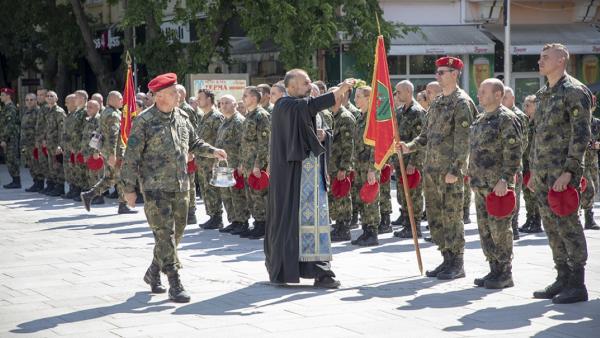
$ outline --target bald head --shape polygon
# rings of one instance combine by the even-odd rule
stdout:
[[[434,98],[437,96],[442,93],[442,88],[438,81],[432,81],[427,84],[426,88],[427,100],[429,103],[433,102]]]
[[[98,102],[94,100],[89,100],[86,105],[87,116],[91,117],[95,116],[99,111],[100,110],[100,106]]]
[[[310,87],[311,81],[308,75],[305,70],[299,69],[292,69],[285,74],[284,80],[284,84],[290,96],[303,97],[309,96],[312,88]]]
[[[399,103],[403,104],[407,104],[411,102],[412,102],[413,98],[414,90],[414,86],[411,82],[407,80],[403,80],[396,84],[396,96]]]
[[[76,95],[74,94],[70,94],[65,97],[65,105],[67,109],[68,112],[73,112],[77,109],[76,102]]]
[[[107,99],[108,105],[116,109],[121,109],[123,106],[123,98],[120,92],[116,91],[111,91],[108,95]]]
[[[504,106],[512,109],[515,105],[515,98],[513,89],[511,87],[505,86],[504,89],[504,95],[502,103]]]
[[[492,112],[496,110],[500,105],[504,96],[504,84],[498,79],[494,78],[490,78],[483,81],[480,85],[478,90],[478,94],[479,104],[484,108],[486,112]]]
[[[101,108],[103,106],[104,102],[104,100],[102,94],[98,93],[94,93],[91,97],[91,100],[94,100],[98,102]]]

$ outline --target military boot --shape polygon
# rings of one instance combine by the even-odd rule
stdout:
[[[118,214],[135,214],[139,211],[131,209],[125,202],[120,202],[118,208]]]
[[[87,212],[88,211],[89,212],[91,207],[92,201],[93,200],[95,195],[93,191],[85,191],[80,193],[80,197]]]
[[[556,304],[567,304],[585,301],[588,301],[588,294],[587,289],[584,282],[585,274],[585,270],[583,266],[579,266],[575,268],[570,270],[570,274],[566,285],[557,295],[552,298],[552,302]]]
[[[92,199],[91,204],[94,205],[98,205],[105,204],[105,201],[103,196],[101,195],[102,196],[97,196]]]
[[[220,229],[218,231],[222,233],[229,233],[241,225],[241,223],[235,221],[233,222],[227,226]]]
[[[221,228],[223,225],[222,216],[220,215],[213,215],[215,216],[210,216],[210,219],[200,227],[204,228],[202,229],[208,230],[212,230]]]
[[[512,267],[511,263],[498,263],[498,274],[484,281],[484,285],[486,289],[502,289],[504,288],[513,287],[514,283],[512,277]]]
[[[556,265],[557,275],[556,280],[545,288],[534,292],[532,297],[539,299],[551,299],[562,291],[566,286],[568,281],[570,269],[566,264]]]
[[[164,293],[167,291],[164,287],[161,282],[160,276],[160,272],[159,268],[157,264],[153,262],[149,267],[146,272],[143,279],[151,288],[151,293]]]
[[[521,239],[520,238],[518,227],[518,220],[517,215],[514,215],[512,221],[511,219],[511,224],[513,235],[513,241]]]
[[[338,224],[336,230],[332,233],[331,237],[331,241],[334,242],[338,242],[347,241],[351,240],[350,223],[350,221],[343,221]]]
[[[584,215],[585,219],[584,228],[590,230],[600,230],[600,226],[597,225],[594,219],[593,210],[594,209],[588,209],[584,210]]]
[[[74,186],[73,184],[69,184],[69,187],[67,192],[65,192],[65,194],[60,195],[61,198],[66,199],[70,199],[73,198],[68,196],[71,196],[73,194],[73,190]]]
[[[378,235],[376,231],[370,228],[366,228],[365,232],[363,237],[358,239],[354,244],[360,246],[375,246],[379,245],[378,239]]]
[[[107,197],[110,199],[115,199],[119,198],[118,189],[117,191],[117,187],[115,184],[114,189]]]
[[[249,230],[249,224],[247,220],[246,222],[242,223],[237,227],[230,232],[233,235],[239,235]]]
[[[393,225],[401,225],[402,223],[403,217],[403,213],[402,209],[400,209],[400,213],[397,219],[390,223]]]
[[[463,223],[465,224],[469,224],[471,223],[469,207],[465,207],[467,208],[463,208]]]
[[[177,270],[174,270],[167,273],[169,285],[168,296],[169,294],[169,299],[177,303],[186,303],[190,301],[190,297],[184,288],[180,280],[179,275]]]
[[[39,193],[46,195],[46,194],[54,188],[54,183],[50,180],[46,180],[46,187],[40,190]]]
[[[351,241],[351,244],[356,245],[358,241],[361,241],[366,235],[367,230],[367,226],[363,224],[362,227],[363,232],[361,234],[357,239]]]
[[[405,226],[400,230],[394,232],[394,237],[403,238],[413,238],[412,233],[412,228],[410,224],[406,226]],[[420,238],[422,237],[421,226],[419,221],[415,220],[416,223],[417,237]]]
[[[378,234],[391,233],[393,230],[392,226],[391,228],[390,214],[381,214],[381,221],[378,227]]]
[[[499,274],[498,267],[498,263],[496,262],[490,261],[489,263],[490,271],[488,274],[483,277],[477,278],[474,279],[474,284],[479,287],[483,287],[486,281],[490,279],[494,278]]]
[[[254,227],[252,231],[248,234],[247,238],[255,240],[263,238],[265,234],[265,221],[257,221],[259,222],[254,222]]]
[[[189,225],[198,223],[196,215],[196,209],[190,207],[188,210],[187,220],[187,224]]]
[[[543,232],[541,222],[541,218],[539,214],[533,217],[532,220],[531,226],[527,229],[522,231],[522,232],[529,233],[538,233]]]
[[[529,230],[532,225],[533,219],[534,218],[530,215],[527,215],[527,217],[525,223],[517,230],[520,232],[527,232],[528,228]]]
[[[464,265],[463,254],[457,254],[451,253],[451,258],[450,262],[446,268],[442,272],[438,273],[437,278],[443,280],[450,280],[465,277]]]
[[[61,195],[65,194],[64,187],[64,183],[55,183],[54,188],[46,194],[49,196],[56,197],[62,196]]]
[[[442,251],[443,261],[442,263],[433,270],[430,271],[426,271],[426,276],[429,277],[437,277],[438,274],[445,270],[448,265],[450,264],[450,260],[451,256],[450,252],[446,250],[447,251]]]
[[[12,177],[12,182],[2,186],[6,189],[20,189],[21,187],[21,183],[20,176],[14,176],[16,177]]]
[[[27,192],[38,192],[42,189],[43,189],[43,180],[41,180],[41,184],[42,188],[41,189],[40,186],[40,180],[34,180],[34,182],[32,186],[24,190]]]
[[[353,212],[352,217],[350,224],[350,229],[357,229],[358,227],[358,219],[359,217],[358,212]]]

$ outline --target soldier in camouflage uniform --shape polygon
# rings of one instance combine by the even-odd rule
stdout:
[[[207,214],[210,217],[208,221],[199,226],[204,229],[218,229],[223,227],[222,216],[222,202],[220,195],[219,188],[213,186],[209,184],[212,174],[213,162],[209,161],[202,161],[198,166],[198,174],[200,182],[200,187]],[[200,89],[197,94],[199,105],[204,113],[199,123],[200,127],[197,130],[198,137],[206,142],[210,144],[215,144],[218,129],[224,118],[222,114],[214,106],[214,94],[206,89]]]
[[[246,179],[251,175],[260,178],[262,170],[267,170],[269,157],[269,146],[271,130],[270,117],[269,113],[258,104],[261,99],[261,92],[255,87],[247,87],[242,96],[248,112],[244,121],[242,131],[242,160],[238,168],[239,172],[243,172]],[[264,237],[265,229],[265,223],[268,188],[261,190],[248,189],[248,197],[250,212],[254,219],[254,229],[244,229],[239,233],[241,237],[258,238]],[[231,234],[237,234],[233,230]]]
[[[502,218],[495,217],[489,214],[486,207],[486,197],[491,193],[500,196],[505,196],[509,188],[514,190],[516,185],[515,176],[520,168],[523,148],[522,121],[510,110],[501,104],[505,91],[503,83],[497,79],[486,79],[480,85],[478,91],[479,104],[485,110],[472,124],[469,137],[470,145],[470,152],[468,168],[468,173],[471,180],[471,186],[474,192],[478,226],[482,250],[490,267],[490,273],[483,277],[474,279],[475,285],[493,289],[499,289],[514,286],[512,275],[513,237],[511,224],[512,214]]]
[[[360,201],[359,194],[360,187],[355,184],[353,184],[351,188],[351,194],[352,206],[353,214],[351,222],[351,228],[355,228],[358,227],[358,221],[361,205]],[[349,111],[350,111],[355,118],[356,121],[358,121],[362,114],[360,109],[350,102],[350,95],[346,96],[348,97],[344,97],[342,105]],[[353,159],[353,163],[355,163],[356,159]],[[362,141],[362,135],[360,139]],[[353,171],[355,171],[353,166]]]
[[[12,100],[13,90],[9,88],[0,88],[0,100],[4,105],[0,115],[0,144],[4,150],[8,171],[12,179],[12,182],[3,186],[6,189],[21,189],[20,172],[19,141],[20,141],[20,117],[16,107]]]
[[[413,97],[414,87],[410,81],[405,80],[400,82],[396,86],[396,98],[404,106],[397,110],[396,118],[398,131],[401,139],[411,140],[418,136],[426,122],[426,112],[424,108],[420,106]],[[401,226],[402,225],[403,229],[394,232],[394,236],[401,238],[412,238],[412,231],[407,210],[407,203],[404,192],[403,187],[400,183],[401,171],[399,162],[396,155],[394,157],[394,163],[397,180],[397,199],[403,210]],[[413,209],[417,233],[418,238],[422,236],[420,224],[423,208],[423,184],[421,183],[414,189],[410,190],[410,197],[413,205]],[[417,151],[410,154],[406,154],[403,159],[406,167],[407,174],[414,174],[415,169],[422,171],[423,161],[425,156],[424,151]]]
[[[81,139],[79,147],[79,152],[81,152],[86,160],[91,157],[97,160],[100,156],[100,152],[90,146],[90,141],[100,128],[100,106],[98,102],[94,100],[87,101],[86,108],[87,116],[84,125]],[[81,198],[87,211],[89,211],[89,204],[104,204],[104,199],[102,193],[97,196],[91,193],[89,197],[92,201],[86,201],[86,192],[89,190],[100,180],[103,169],[93,171],[86,167],[86,173],[87,179],[85,185],[81,187],[85,190],[81,194]],[[107,158],[103,158],[106,166]]]
[[[478,113],[475,105],[467,93],[458,87],[458,79],[464,63],[459,59],[452,57],[443,57],[436,61],[436,79],[443,88],[443,93],[432,102],[428,112],[427,125],[418,137],[407,144],[402,143],[398,145],[405,154],[414,150],[426,150],[423,179],[428,223],[433,242],[437,245],[444,258],[443,263],[431,271],[427,271],[427,276],[442,279],[453,279],[465,276],[463,255],[465,243],[463,217],[464,181],[469,145],[469,127]]]
[[[81,143],[83,130],[87,116],[86,108],[87,98],[87,91],[79,90],[74,93],[73,103],[75,111],[66,117],[65,122],[64,134],[65,144],[69,149],[67,151],[68,154],[73,153],[75,158],[75,162],[71,168],[72,179],[73,188],[65,196],[65,198],[71,198],[76,201],[81,201],[80,194],[87,184],[87,168],[85,164],[82,164],[77,161]]]
[[[375,246],[379,244],[378,239],[378,228],[381,220],[381,216],[379,208],[379,193],[373,203],[365,203],[358,196],[358,206],[362,225],[363,233],[355,240],[351,241],[351,244],[362,246]],[[379,180],[380,172],[374,168],[374,147],[368,145],[363,142],[359,141],[355,143],[354,167],[356,174],[354,183],[359,191],[365,184],[373,184]],[[356,122],[354,138],[357,140],[362,140],[366,126],[366,122],[368,117],[369,101],[372,89],[368,85],[357,89],[355,95],[355,101],[360,108],[361,114]]]
[[[272,111],[274,106],[275,105],[270,102],[270,95],[271,87],[267,84],[262,83],[256,86],[259,90],[261,93],[261,99],[259,103],[260,106],[264,108],[270,115]]]
[[[153,232],[155,241],[153,260],[144,277],[144,281],[151,286],[152,292],[161,293],[166,291],[160,281],[160,271],[167,274],[169,282],[169,298],[176,302],[190,302],[190,297],[181,284],[178,270],[182,267],[177,255],[177,246],[181,240],[187,221],[189,198],[189,176],[186,169],[189,153],[199,156],[212,157],[226,160],[226,154],[223,150],[217,149],[199,139],[188,119],[182,116],[182,112],[178,107],[178,94],[175,88],[176,75],[171,73],[159,76],[151,81],[148,86],[155,94],[155,105],[149,108],[135,118],[126,148],[121,174],[125,198],[129,206],[135,206],[136,189],[138,177],[144,190],[144,208],[149,225]]]
[[[76,186],[74,173],[75,161],[75,155],[73,152],[73,147],[70,143],[69,135],[68,131],[71,129],[74,113],[77,109],[76,104],[76,99],[74,94],[70,94],[65,97],[65,104],[66,116],[61,133],[61,147],[64,153],[64,158],[63,162],[65,181],[69,186],[68,192],[62,195],[61,198],[68,198],[70,199],[74,197],[73,193]],[[72,157],[73,163],[71,160]]]
[[[526,210],[526,222],[519,229],[520,232],[529,233],[535,233],[542,232],[541,223],[541,218],[538,205],[533,192],[525,186],[523,181],[523,192]],[[536,99],[535,95],[530,95],[525,98],[524,105],[525,112],[528,117],[528,133],[527,146],[524,151],[523,156],[523,173],[531,175],[529,157],[534,131],[534,117],[536,109]]]
[[[36,102],[36,94],[30,93],[25,96],[25,106],[21,118],[21,127],[20,142],[21,152],[24,158],[26,164],[29,169],[34,185],[24,190],[28,192],[37,192],[43,189],[44,176],[41,172],[33,153],[35,146],[35,127],[39,112]]]
[[[577,80],[566,73],[569,56],[568,50],[561,44],[544,45],[539,62],[540,74],[546,76],[549,82],[536,93],[538,108],[535,115],[535,132],[530,156],[532,176],[529,185],[534,191],[536,196],[558,275],[554,283],[539,291],[534,292],[534,298],[551,299],[553,303],[571,303],[588,300],[588,295],[584,280],[587,257],[587,248],[585,236],[577,212],[560,218],[551,211],[547,198],[549,189],[564,191],[568,185],[578,188],[584,169],[584,154],[591,138],[590,125],[591,113],[591,94],[587,88]]]
[[[81,197],[85,207],[89,211],[90,205],[94,197],[103,195],[101,194],[116,184],[119,201],[118,214],[128,214],[137,213],[137,211],[131,209],[127,206],[123,197],[122,188],[119,181],[120,167],[125,149],[121,139],[120,129],[122,114],[119,109],[123,108],[123,96],[117,91],[111,91],[108,95],[107,100],[108,106],[98,115],[98,120],[99,127],[97,131],[102,137],[101,147],[98,150],[105,160],[103,177],[93,185],[89,191],[83,192]]]
[[[224,95],[219,100],[220,106],[220,110],[224,116],[224,120],[217,132],[217,138],[215,146],[225,150],[228,155],[228,167],[237,169],[240,166],[242,154],[242,136],[243,124],[245,119],[240,113],[235,110],[236,99],[230,95]],[[227,232],[237,231],[247,225],[250,214],[248,207],[247,192],[247,186],[245,185],[241,190],[234,187],[224,188],[219,188],[221,197],[227,213],[227,217],[230,224],[226,227],[219,230],[221,232]]]
[[[65,193],[64,188],[63,150],[60,146],[64,121],[66,117],[65,111],[60,107],[56,103],[58,99],[57,94],[53,91],[48,91],[47,97],[48,109],[46,113],[46,145],[48,152],[48,168],[49,176],[54,184],[53,190],[47,192],[47,196],[59,196]]]
[[[528,134],[529,130],[529,117],[515,105],[515,98],[513,89],[505,85],[504,96],[502,104],[513,112],[517,118],[522,134],[522,149],[521,153],[524,153],[528,146],[527,142],[529,138]],[[513,234],[513,239],[516,240],[520,239],[518,228],[518,218],[520,207],[520,202],[522,189],[523,175],[523,165],[521,160],[521,164],[517,173],[517,177],[515,185],[516,203],[515,211],[512,218],[511,223]]]
[[[270,94],[270,100],[271,106],[274,106],[278,99],[279,99],[285,95],[286,95],[286,91],[285,87],[281,84],[275,84],[271,87]]]
[[[354,148],[354,141],[356,125],[356,121],[354,117],[346,108],[342,106],[341,101],[330,109],[333,114],[333,120],[331,125],[324,121],[332,130],[333,134],[333,141],[331,145],[331,150],[328,156],[328,164],[327,166],[330,184],[337,180],[344,180],[352,166],[352,160]],[[352,203],[350,195],[339,198],[333,196],[330,188],[328,197],[329,205],[329,216],[337,222],[332,226],[331,239],[332,242],[345,241],[351,240],[350,228],[350,224],[352,216]],[[338,87],[330,87],[329,92],[338,89]]]
[[[40,172],[43,175],[46,182],[45,186],[38,192],[42,194],[46,194],[54,188],[54,185],[50,177],[48,170],[48,161],[47,159],[48,155],[43,153],[43,149],[47,150],[46,145],[46,131],[47,123],[48,105],[46,101],[47,91],[46,89],[41,89],[37,91],[37,97],[39,112],[36,122],[35,133],[35,144],[38,149],[39,155],[38,165]]]
[[[593,209],[594,198],[599,185],[598,184],[598,152],[600,149],[600,144],[599,140],[600,134],[600,119],[592,116],[591,125],[591,139],[585,154],[584,162],[585,164],[584,176],[587,181],[587,185],[586,190],[581,193],[581,207],[584,213],[584,229],[600,230],[600,226],[595,223]],[[592,112],[596,109],[593,106]]]

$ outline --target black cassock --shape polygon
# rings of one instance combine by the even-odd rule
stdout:
[[[270,177],[264,246],[264,250],[266,258],[265,264],[272,282],[285,283],[298,283],[300,278],[312,278],[326,276],[335,276],[330,269],[329,262],[299,262],[299,211],[302,162],[312,152],[316,157],[324,153],[325,149],[318,140],[316,133],[316,116],[318,112],[335,104],[335,96],[331,93],[314,98],[283,97],[276,102],[271,115],[270,166]]]

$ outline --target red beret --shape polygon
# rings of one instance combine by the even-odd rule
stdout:
[[[493,192],[489,193],[486,197],[486,209],[489,215],[493,216],[497,218],[504,218],[510,216],[513,212],[515,208],[516,204],[516,195],[513,190],[509,189],[506,195],[502,196],[498,196]]]
[[[407,175],[408,187],[411,190],[417,188],[421,181],[421,175],[419,170],[415,169],[415,172],[411,175]],[[401,186],[403,184],[402,177],[400,176],[398,181]]]
[[[243,174],[238,173],[238,170],[236,169],[233,174],[236,182],[234,186],[234,188],[238,190],[242,190],[245,186]]]
[[[15,92],[12,88],[4,87],[5,88],[0,88],[0,93],[4,93],[9,95],[13,95]]]
[[[48,157],[48,151],[46,146],[42,146],[42,152],[45,157]]]
[[[560,192],[550,189],[547,196],[547,200],[549,205],[552,212],[558,216],[562,217],[570,215],[578,210],[579,202],[579,195],[576,189],[570,186],[568,186],[564,191]]]
[[[448,67],[453,68],[457,70],[462,70],[462,69],[464,65],[461,59],[454,57],[449,56],[445,56],[440,58],[436,60],[435,65],[436,63],[436,67]]]
[[[389,164],[385,164],[381,171],[380,178],[380,182],[382,183],[386,183],[390,181],[391,175],[391,167]]]
[[[250,174],[248,178],[248,183],[251,188],[255,190],[262,190],[266,189],[269,185],[269,177],[266,171],[262,170],[261,171],[261,177],[259,178],[254,175],[255,174]]]
[[[580,185],[580,191],[581,193],[585,192],[585,191],[587,188],[587,183],[588,183],[586,178],[582,176],[581,178]]]
[[[39,151],[37,147],[33,149],[33,156],[35,160],[39,160]]]
[[[104,161],[102,155],[100,155],[98,159],[94,159],[93,156],[91,156],[87,159],[86,163],[88,168],[92,171],[98,171],[102,169],[104,165]]]
[[[81,164],[85,164],[85,160],[83,154],[79,152],[80,153],[77,153],[76,157],[77,163]]]
[[[340,180],[336,178],[334,179],[332,184],[331,187],[333,197],[337,199],[347,196],[350,190],[351,186],[350,178],[347,175],[344,179]]]
[[[195,159],[193,159],[187,162],[187,173],[190,174],[195,173],[195,172],[197,168],[196,164]]]
[[[367,204],[373,203],[377,198],[379,190],[379,185],[376,181],[375,183],[371,185],[366,182],[360,190],[359,195],[362,201]]]
[[[349,174],[348,175],[349,178],[351,183],[353,183],[355,178],[356,173],[355,172],[354,170],[350,170]]]
[[[174,73],[167,73],[158,76],[151,80],[148,84],[148,89],[153,92],[155,93],[163,89],[171,86],[177,84],[177,75]]]

